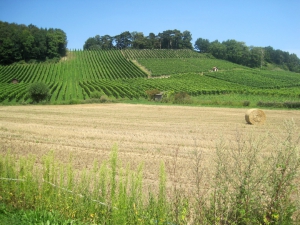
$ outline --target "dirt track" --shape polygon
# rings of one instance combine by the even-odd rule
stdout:
[[[34,154],[40,157],[52,149],[62,161],[68,161],[70,153],[74,156],[76,168],[91,168],[94,160],[102,161],[108,159],[112,147],[117,144],[119,152],[118,158],[123,165],[129,163],[134,167],[143,162],[144,166],[144,183],[150,185],[157,182],[159,171],[159,166],[162,161],[166,163],[166,167],[170,181],[172,177],[172,167],[177,154],[177,161],[176,176],[179,183],[187,187],[193,186],[194,154],[195,149],[203,153],[203,164],[209,171],[213,163],[212,159],[217,141],[223,138],[230,141],[235,141],[237,132],[246,136],[251,134],[264,135],[268,132],[279,136],[283,134],[283,121],[293,119],[300,128],[300,112],[284,110],[264,110],[267,120],[265,124],[260,126],[254,126],[246,124],[244,116],[247,109],[236,109],[201,107],[156,106],[144,105],[116,104],[94,104],[92,105],[43,106],[12,106],[0,107],[0,152],[10,151],[19,155]]]

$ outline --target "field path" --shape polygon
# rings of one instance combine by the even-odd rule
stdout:
[[[75,165],[79,170],[83,168],[91,168],[94,160],[100,161],[108,159],[112,147],[117,144],[119,152],[119,161],[124,165],[130,163],[133,168],[144,162],[144,171],[145,185],[157,184],[160,163],[165,161],[169,182],[176,180],[186,188],[193,187],[194,155],[194,151],[201,151],[205,170],[208,178],[213,164],[213,157],[217,141],[222,138],[230,142],[236,140],[236,135],[241,134],[246,137],[252,134],[259,136],[265,135],[269,132],[277,136],[283,135],[283,124],[284,120],[294,119],[295,123],[300,127],[300,111],[282,110],[264,110],[267,118],[265,125],[255,126],[246,124],[245,118],[246,109],[175,106],[163,106],[124,104],[90,104],[92,105],[42,106],[10,106],[0,107],[0,153],[10,151],[15,154],[22,155],[33,154],[40,158],[52,149],[58,158],[64,162],[68,161],[70,153],[73,157]],[[176,178],[172,174],[175,158],[177,163]]]

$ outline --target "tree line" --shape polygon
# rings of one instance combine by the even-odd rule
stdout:
[[[212,54],[215,58],[226,60],[235,63],[251,67],[262,67],[267,63],[271,63],[276,64],[285,69],[296,72],[300,72],[300,60],[296,54],[291,54],[287,52],[277,49],[276,51],[272,46],[265,47],[261,47],[247,46],[244,42],[240,42],[235,40],[229,40],[221,42],[217,40],[210,42],[208,39],[198,38],[195,43],[194,48],[201,53],[208,53]]]
[[[0,21],[0,64],[9,64],[17,62],[24,60],[25,62],[36,61],[41,61],[50,60],[57,61],[60,57],[65,56],[67,48],[67,37],[65,32],[61,29],[49,28],[50,29],[39,28],[31,24],[27,26],[22,24],[11,23]]]
[[[143,32],[132,32],[126,31],[114,36],[106,35],[102,36],[98,35],[88,38],[83,46],[83,50],[88,50],[105,49],[103,50],[112,49],[124,49],[128,48],[139,49],[193,49],[192,42],[191,44],[192,36],[189,31],[184,31],[182,32],[176,29],[172,30],[167,30],[157,34],[151,33],[147,36],[144,35]]]

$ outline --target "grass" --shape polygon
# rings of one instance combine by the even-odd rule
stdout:
[[[243,136],[237,130],[235,141],[230,141],[219,139],[216,144],[214,162],[211,166],[210,171],[211,178],[208,189],[204,190],[203,176],[206,172],[202,165],[203,159],[201,149],[195,148],[193,163],[196,189],[188,194],[181,189],[177,181],[178,173],[177,151],[175,151],[171,164],[171,169],[168,173],[163,162],[159,166],[159,179],[157,189],[148,189],[143,186],[143,164],[139,165],[136,170],[131,170],[131,165],[120,162],[118,158],[118,149],[115,145],[111,151],[109,159],[100,163],[95,161],[91,169],[78,170],[74,167],[71,155],[67,163],[61,163],[52,152],[45,154],[40,165],[34,156],[19,157],[8,152],[0,157],[0,217],[5,221],[16,224],[20,222],[45,224],[193,224],[299,224],[300,220],[299,189],[300,185],[299,174],[300,165],[299,144],[299,133],[293,121],[285,121],[285,128],[280,139],[269,134],[262,136]],[[166,180],[169,176],[172,180],[172,189],[168,192]],[[273,146],[267,145],[266,139],[272,139]]]
[[[1,201],[9,208],[18,209],[15,218],[20,218],[20,213],[24,214],[32,220],[38,215],[47,215],[39,218],[45,222],[48,216],[64,221],[71,219],[78,222],[88,224],[92,223],[103,224],[124,224],[126,223],[135,224],[139,223],[154,224],[156,220],[167,221],[171,219],[167,210],[168,206],[166,202],[164,165],[161,166],[161,178],[158,196],[153,193],[149,193],[150,199],[145,202],[142,193],[142,166],[135,172],[130,170],[128,165],[125,170],[117,168],[117,148],[113,147],[110,160],[99,165],[95,162],[92,171],[80,171],[80,175],[75,173],[75,171],[71,164],[63,165],[56,161],[52,153],[44,157],[42,170],[33,167],[35,159],[31,157],[23,158],[16,162],[16,158],[9,153],[4,156],[1,162]],[[9,212],[5,215],[15,215]],[[5,220],[9,220],[7,216]]]
[[[191,96],[191,101],[186,104],[182,104],[180,105],[199,106],[210,106],[217,107],[240,108],[249,108],[253,107],[278,109],[280,108],[284,108],[288,109],[290,105],[295,109],[299,109],[300,101],[295,101],[295,98],[290,97],[276,96],[261,96],[257,95],[237,94],[223,94],[219,95],[209,95]],[[171,105],[174,103],[170,102],[150,101],[143,98],[129,100],[131,99],[119,99],[114,102],[120,102],[132,104],[160,105]]]
[[[34,224],[48,224],[56,224],[65,225],[74,224],[79,225],[84,223],[75,220],[69,219],[64,218],[62,215],[54,211],[38,210],[19,210],[13,209],[4,204],[0,204],[0,225],[15,224],[13,225]]]

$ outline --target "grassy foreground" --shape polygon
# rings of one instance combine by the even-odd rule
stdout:
[[[171,193],[166,191],[166,180],[168,176],[165,171],[165,167],[162,162],[160,166],[159,182],[156,190],[147,189],[143,184],[143,168],[142,164],[135,172],[131,170],[129,165],[123,165],[118,159],[118,150],[115,145],[112,149],[110,159],[102,164],[95,162],[93,168],[89,170],[77,171],[72,164],[72,156],[68,165],[59,162],[51,152],[40,161],[32,156],[23,158],[10,154],[8,149],[6,154],[0,157],[0,219],[5,222],[15,224],[299,224],[299,189],[300,185],[299,174],[300,159],[299,150],[299,134],[292,120],[285,123],[286,129],[283,133],[287,134],[281,141],[269,134],[273,141],[273,146],[265,146],[265,137],[243,137],[238,134],[234,143],[227,143],[224,139],[217,142],[215,154],[215,164],[210,169],[215,170],[207,191],[202,182],[205,170],[202,166],[202,156],[200,150],[195,150],[194,159],[195,191],[190,195],[186,194],[174,181]],[[176,174],[176,155],[173,165],[173,174]],[[265,148],[271,149],[267,154]]]

